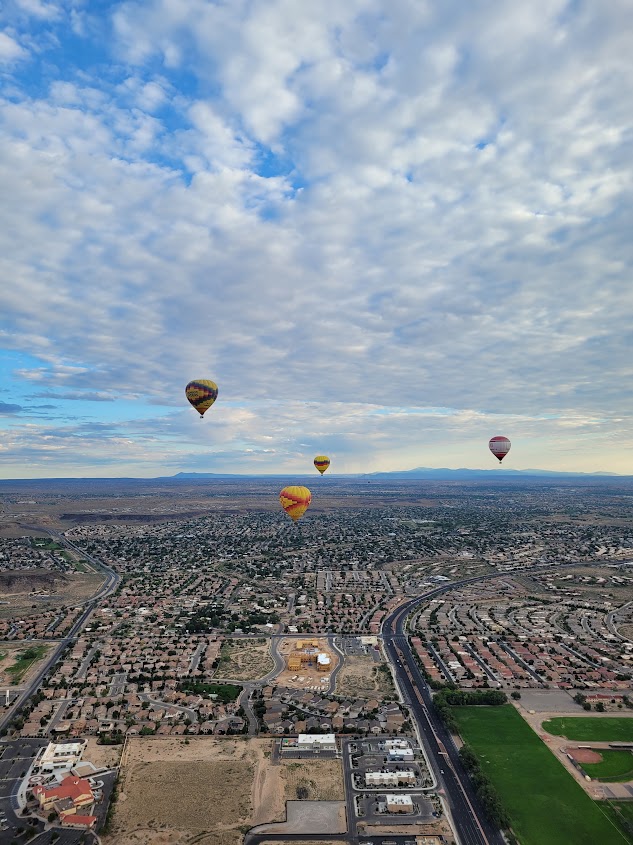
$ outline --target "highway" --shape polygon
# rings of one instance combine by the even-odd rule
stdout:
[[[448,801],[455,830],[461,845],[504,845],[505,841],[500,832],[489,823],[476,797],[470,780],[462,765],[456,748],[451,737],[434,709],[431,692],[421,673],[410,649],[405,631],[406,616],[419,601],[428,600],[426,596],[414,599],[394,610],[383,622],[382,632],[384,647],[389,660],[395,668],[398,683],[416,721],[424,747],[438,782],[443,788]]]

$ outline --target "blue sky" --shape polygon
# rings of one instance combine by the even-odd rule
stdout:
[[[159,475],[185,470],[239,472],[303,472],[318,452],[332,456],[332,471],[353,472],[432,466],[494,466],[486,446],[490,436],[503,433],[513,440],[510,467],[633,473],[632,396],[632,76],[630,53],[633,6],[624,0],[601,4],[555,0],[471,2],[244,0],[147,0],[143,2],[4,0],[0,15],[0,477]],[[220,396],[202,423],[183,397],[191,378],[213,378]]]

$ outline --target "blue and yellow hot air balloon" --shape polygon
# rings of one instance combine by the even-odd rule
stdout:
[[[211,406],[217,398],[218,394],[218,387],[216,383],[210,380],[201,379],[190,381],[187,385],[185,390],[187,399],[191,404],[199,413],[202,418],[204,414]]]
[[[319,455],[314,458],[314,465],[321,475],[327,470],[330,465],[330,460],[328,456],[323,455]]]
[[[280,501],[283,508],[293,521],[295,522],[304,515],[311,502],[311,494],[308,488],[301,486],[287,486],[280,493]]]

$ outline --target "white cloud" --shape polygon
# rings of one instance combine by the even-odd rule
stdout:
[[[19,59],[27,58],[27,52],[17,41],[5,32],[0,31],[0,64],[4,63],[6,64],[11,63]]]
[[[485,442],[488,428],[505,421],[534,444],[532,466],[543,443],[556,443],[549,456],[562,463],[560,443],[572,443],[574,460],[620,469],[612,432],[626,436],[621,420],[630,415],[631,225],[630,109],[625,106],[633,73],[623,32],[631,17],[625,5],[600,15],[559,2],[460,6],[373,0],[300,6],[287,0],[216,5],[191,0],[118,4],[113,13],[115,55],[130,63],[101,73],[61,68],[46,97],[23,94],[0,102],[0,179],[12,201],[0,210],[0,273],[16,282],[3,291],[0,330],[5,347],[37,355],[44,365],[21,372],[21,378],[67,394],[82,389],[105,395],[136,394],[145,402],[177,407],[190,377],[214,377],[221,386],[212,430],[226,457],[244,446],[255,450],[263,464],[286,453],[295,464],[305,459],[299,443],[333,440],[347,469],[359,468],[363,449],[372,448],[380,467],[442,462],[424,440],[448,431],[454,442],[440,453],[468,463],[468,442]],[[137,467],[153,460],[139,442],[122,460]],[[195,436],[175,418],[171,431],[188,443]],[[435,417],[418,413],[429,408],[453,409]]]

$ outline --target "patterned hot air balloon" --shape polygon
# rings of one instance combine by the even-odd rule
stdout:
[[[311,500],[311,493],[306,487],[300,486],[288,486],[281,491],[280,496],[280,501],[282,506],[285,511],[291,518],[295,522],[303,516],[310,504]]]
[[[186,397],[193,407],[199,412],[202,417],[215,401],[218,395],[218,387],[214,381],[201,379],[189,382],[186,387]]]
[[[324,455],[319,455],[314,458],[314,465],[321,475],[327,470],[330,465],[330,458]]]
[[[511,446],[510,440],[504,436],[493,436],[489,442],[489,449],[498,459],[500,464],[510,450]]]

